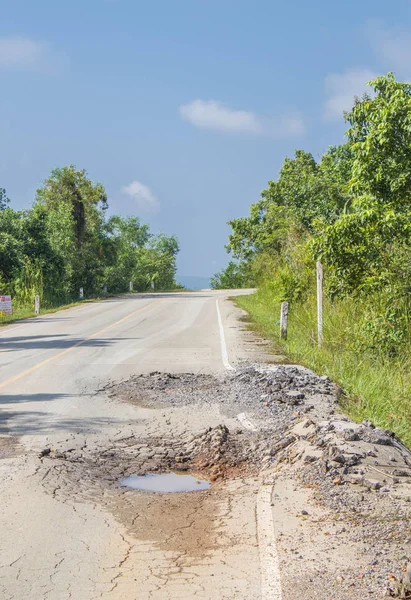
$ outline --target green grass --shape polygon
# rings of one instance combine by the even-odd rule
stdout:
[[[349,299],[332,305],[325,302],[324,309],[324,343],[320,349],[316,341],[316,308],[314,298],[303,304],[291,306],[289,314],[288,337],[287,342],[279,342],[279,325],[280,301],[274,289],[264,286],[251,296],[238,296],[235,301],[238,305],[249,313],[252,327],[272,341],[273,352],[284,354],[292,361],[306,366],[323,375],[327,375],[344,389],[342,403],[343,409],[350,417],[357,421],[368,419],[378,426],[392,430],[407,446],[411,448],[411,371],[410,348],[402,357],[390,358],[354,351],[352,342],[357,333],[357,328],[362,308]]]
[[[35,318],[36,316],[34,312],[34,305],[31,306],[27,305],[20,305],[14,302],[13,305],[13,315],[0,315],[0,327],[23,319],[31,318]],[[48,314],[75,307],[85,303],[96,302],[105,299],[102,297],[97,297],[75,301],[66,304],[50,306],[41,309],[40,315]],[[138,294],[146,294],[148,295],[154,292],[162,293],[163,292],[187,292],[191,291],[184,288],[173,288],[168,290],[151,290],[144,292],[128,291],[118,295],[120,296]],[[106,298],[115,297],[112,295],[107,295]]]
[[[13,315],[0,315],[0,326],[5,325],[24,319],[31,318],[35,318],[34,307],[25,305],[22,306],[18,305],[13,305]],[[53,313],[70,308],[75,307],[84,303],[96,301],[100,299],[90,299],[79,301],[74,302],[62,305],[53,306],[45,308],[41,308],[40,316],[46,314]]]

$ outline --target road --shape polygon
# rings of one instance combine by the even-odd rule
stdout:
[[[0,331],[0,420],[1,482],[0,597],[6,599],[58,599],[91,600],[95,598],[131,600],[179,598],[281,600],[269,510],[271,487],[262,487],[258,478],[233,478],[209,493],[183,494],[179,500],[129,491],[122,493],[111,483],[105,487],[104,477],[92,476],[108,448],[126,448],[126,438],[155,440],[160,457],[159,440],[170,435],[176,439],[224,424],[231,428],[239,425],[238,414],[211,402],[203,406],[146,407],[105,394],[107,384],[154,371],[222,375],[240,360],[252,357],[257,350],[246,339],[226,294],[206,291],[195,293],[132,295],[89,304],[4,327]],[[45,449],[77,457],[64,472],[58,463],[38,456]],[[240,414],[243,425],[253,427],[246,413]],[[105,478],[111,479],[115,470],[107,468]]]

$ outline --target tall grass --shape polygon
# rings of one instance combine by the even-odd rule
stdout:
[[[315,298],[311,297],[304,303],[291,305],[289,313],[288,340],[284,342],[279,340],[279,319],[281,298],[275,288],[265,284],[252,296],[240,296],[236,298],[237,304],[249,313],[253,327],[272,341],[274,350],[283,352],[292,360],[328,376],[341,385],[344,391],[343,408],[354,420],[360,421],[368,419],[378,426],[392,430],[407,445],[411,448],[411,348],[407,346],[400,356],[391,358],[375,352],[356,351],[354,342],[360,335],[359,324],[363,315],[361,304],[348,299],[332,304],[326,301],[324,307],[324,342],[320,349],[316,341],[316,309]]]

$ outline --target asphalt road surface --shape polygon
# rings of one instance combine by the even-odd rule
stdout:
[[[211,493],[182,494],[177,501],[131,491],[121,496],[104,487],[104,481],[88,482],[87,460],[131,435],[160,440],[171,432],[175,438],[219,425],[253,427],[246,415],[224,414],[212,402],[203,407],[178,407],[154,410],[108,397],[103,390],[107,383],[154,371],[222,375],[240,360],[249,358],[256,349],[247,342],[226,293],[206,291],[195,293],[132,295],[89,304],[0,328],[0,450],[1,454],[0,571],[0,598],[9,599],[91,600],[95,598],[131,600],[182,598],[264,600],[281,600],[270,511],[270,486],[261,486],[259,479],[232,479]],[[83,468],[83,475],[70,483],[40,455],[43,450],[80,456],[73,469]]]

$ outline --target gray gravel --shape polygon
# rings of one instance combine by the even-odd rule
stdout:
[[[178,438],[164,435],[160,438],[135,436],[117,439],[110,447],[91,453],[60,448],[42,456],[43,461],[53,461],[69,476],[83,481],[85,493],[104,484],[114,489],[120,477],[131,474],[175,470],[200,473],[215,482],[254,473],[270,478],[289,477],[303,488],[309,488],[315,501],[328,512],[334,526],[341,526],[340,544],[361,545],[369,567],[359,573],[354,565],[343,574],[339,595],[329,597],[353,600],[388,597],[411,598],[411,586],[407,581],[407,566],[411,561],[411,531],[409,518],[411,505],[411,454],[392,433],[375,427],[370,422],[354,423],[342,414],[339,404],[341,390],[326,377],[321,377],[302,367],[291,365],[243,365],[238,371],[221,378],[205,375],[187,374],[177,375],[154,372],[147,376],[137,376],[120,383],[113,382],[104,389],[108,395],[140,406],[158,409],[172,407],[218,405],[221,413],[233,417],[244,411],[258,424],[258,431],[248,431],[239,425],[230,429],[224,424],[206,428],[196,436],[189,433]],[[327,581],[327,571],[318,571],[324,589],[337,585],[335,581]],[[301,514],[308,520],[311,512],[307,506]]]

